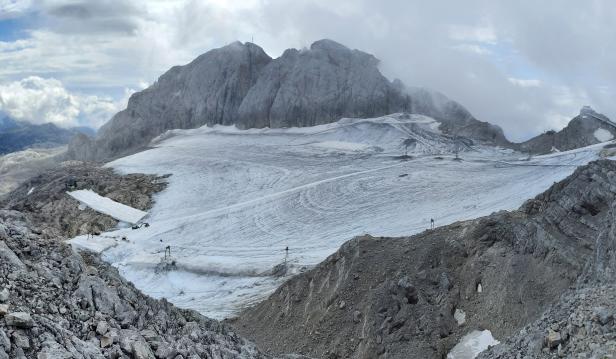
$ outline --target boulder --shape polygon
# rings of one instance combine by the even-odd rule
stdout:
[[[0,348],[5,348],[3,349],[9,350],[11,346],[11,342],[9,338],[6,334],[1,328],[0,330]]]
[[[113,340],[111,337],[107,336],[102,336],[100,339],[100,346],[101,348],[105,348],[110,346],[113,344]]]
[[[43,343],[43,348],[37,355],[37,359],[70,359],[74,356],[62,346],[58,343],[52,340],[48,340]]]
[[[8,247],[4,241],[0,241],[0,261],[6,263],[10,265],[16,270],[21,270],[26,268],[25,264],[21,261],[13,251]]]
[[[97,324],[96,329],[96,333],[100,335],[102,335],[106,334],[109,329],[109,326],[106,321],[101,321]]]
[[[155,359],[154,353],[153,353],[148,344],[143,341],[136,341],[132,343],[132,353],[134,358],[137,359]]]
[[[31,328],[34,326],[34,322],[29,313],[21,312],[13,312],[15,313],[10,313],[5,316],[5,321],[7,326],[12,326],[20,328]]]
[[[546,340],[547,344],[547,347],[551,349],[558,347],[558,345],[562,343],[562,338],[560,333],[551,329],[550,329],[547,336]]]

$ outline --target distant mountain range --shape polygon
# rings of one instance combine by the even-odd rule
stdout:
[[[29,148],[50,148],[68,144],[71,139],[77,134],[81,134],[89,136],[95,136],[95,131],[86,127],[77,127],[69,129],[62,128],[50,123],[42,124],[38,125],[14,120],[8,117],[4,117],[0,119],[0,155],[23,150]]]

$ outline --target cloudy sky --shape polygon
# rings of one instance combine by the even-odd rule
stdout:
[[[367,0],[49,0],[0,0],[0,110],[16,118],[37,122],[53,122],[63,126],[84,125],[98,127],[124,106],[130,94],[145,87],[171,66],[188,62],[201,53],[236,40],[254,41],[276,58],[288,47],[302,48],[321,38],[330,38],[351,47],[372,53],[382,60],[381,69],[390,79],[399,78],[409,85],[435,89],[462,103],[479,119],[500,125],[511,140],[522,140],[548,129],[561,128],[586,104],[616,119],[616,103],[613,99],[616,88],[616,7],[608,0],[481,1]]]

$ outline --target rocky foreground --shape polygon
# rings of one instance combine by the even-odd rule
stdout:
[[[120,277],[117,271],[95,257],[78,254],[56,238],[49,238],[41,234],[41,227],[31,224],[21,212],[2,210],[0,214],[0,318],[0,359],[19,358],[59,359],[66,358],[262,358],[255,346],[245,341],[216,321],[208,319],[193,311],[179,309],[164,300],[154,300],[142,294],[129,283]]]
[[[73,235],[107,230],[117,225],[117,220],[88,209],[80,210],[77,202],[65,194],[67,180],[75,179],[79,188],[91,188],[118,201],[142,209],[150,208],[153,194],[165,187],[164,178],[142,175],[120,176],[111,170],[84,163],[65,163],[64,165],[32,179],[5,198],[0,211],[0,359],[17,358],[59,359],[68,358],[263,358],[254,345],[239,337],[215,320],[208,319],[193,311],[179,309],[164,300],[155,300],[142,294],[130,283],[121,278],[116,270],[92,255],[78,253],[62,241]]]
[[[539,318],[502,343],[480,354],[478,359],[557,358],[616,358],[616,287],[610,284],[589,286],[567,292],[560,300]]]
[[[443,358],[466,333],[476,329],[489,329],[503,344],[484,354],[484,358],[591,357],[597,353],[609,352],[615,346],[614,307],[614,275],[616,264],[616,162],[601,160],[580,168],[572,175],[526,203],[517,211],[496,213],[486,217],[457,223],[404,238],[376,238],[368,236],[353,239],[317,267],[288,281],[267,300],[243,312],[232,324],[238,331],[269,353],[295,352],[319,358]]]

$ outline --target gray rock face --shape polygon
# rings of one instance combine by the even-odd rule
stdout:
[[[250,90],[244,99],[239,109],[239,126],[244,128],[259,127],[276,127],[311,126],[334,121],[343,117],[371,117],[401,111],[410,110],[410,99],[399,89],[393,86],[377,69],[378,60],[372,55],[356,50],[351,50],[331,40],[316,41],[308,50],[286,50],[281,57],[272,61],[263,71],[257,82]]]
[[[565,128],[558,132],[553,131],[549,131],[520,144],[518,149],[535,154],[545,154],[554,150],[563,151],[584,147],[606,141],[606,140],[616,138],[616,123],[611,122],[607,117],[594,111],[589,106],[582,108],[579,115],[573,118]],[[604,139],[600,138],[602,134],[607,137]],[[599,131],[598,136],[596,131]]]
[[[525,327],[499,345],[493,347],[480,354],[477,358],[484,359],[551,358],[610,358],[616,351],[616,324],[611,316],[616,312],[616,287],[612,284],[608,285],[604,284],[570,291],[565,294],[538,319]],[[597,314],[597,304],[603,313]]]
[[[0,225],[6,227],[10,236],[0,235],[0,242],[25,266],[19,270],[15,270],[13,261],[0,260],[0,287],[9,290],[10,312],[0,319],[0,359],[15,358],[57,359],[80,358],[100,359],[109,358],[225,358],[232,359],[265,358],[254,345],[241,338],[216,321],[208,319],[193,311],[179,309],[164,300],[155,300],[142,294],[119,275],[117,271],[94,256],[77,254],[58,237],[46,237],[31,230],[32,225],[25,216],[18,216],[16,212],[0,210]],[[46,224],[39,222],[39,227]]]
[[[170,129],[199,127],[203,125],[234,124],[241,128],[308,126],[332,122],[344,117],[370,117],[405,111],[433,116],[443,122],[443,131],[450,133],[460,131],[459,135],[499,144],[507,143],[499,127],[476,121],[463,107],[440,94],[418,89],[407,89],[398,81],[390,82],[378,70],[378,60],[372,55],[356,50],[352,50],[331,40],[320,40],[305,50],[288,49],[280,58],[272,59],[257,45],[238,42],[203,54],[188,65],[173,67],[149,88],[131,96],[127,109],[117,114],[101,128],[94,142],[86,136],[77,136],[70,144],[67,156],[73,159],[103,160],[141,150],[155,137]]]
[[[101,128],[93,144],[86,136],[79,136],[70,144],[68,155],[75,159],[103,159],[135,151],[147,145],[150,140],[169,129],[198,127],[207,124],[234,124],[237,120],[237,111],[245,95],[256,82],[263,68],[272,60],[260,47],[249,43],[243,44],[236,42],[222,48],[212,50],[200,56],[187,65],[173,67],[159,78],[152,86],[131,96],[127,109],[117,114]]]
[[[501,341],[538,319],[547,308],[574,286],[598,286],[614,283],[615,257],[613,249],[616,242],[613,229],[616,225],[616,165],[614,161],[602,160],[587,165],[534,199],[528,201],[517,211],[496,213],[479,219],[457,223],[404,238],[378,238],[367,236],[353,239],[315,268],[289,280],[265,301],[244,311],[232,324],[238,332],[272,353],[293,352],[316,357],[355,358],[444,358],[463,335],[474,329],[488,329]],[[606,304],[595,300],[592,305],[592,317],[612,329],[611,313],[593,309]],[[455,318],[457,310],[465,313],[463,326]],[[547,330],[539,334],[539,352],[542,347]],[[552,329],[560,333],[562,342],[566,341],[560,327]],[[559,350],[557,346],[545,349],[552,354]]]

